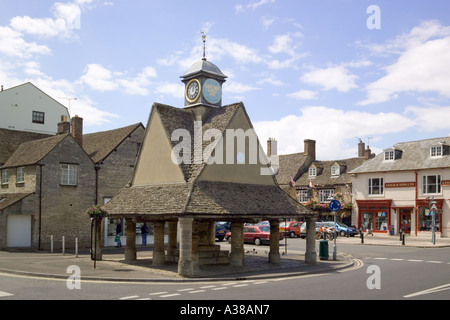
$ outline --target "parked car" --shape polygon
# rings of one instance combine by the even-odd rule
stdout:
[[[301,225],[300,230],[300,236],[301,238],[305,238],[306,236],[306,222],[305,222]],[[323,227],[323,223],[321,222],[316,222],[315,225],[315,232],[318,233],[320,228]]]
[[[227,229],[221,224],[216,223],[215,228],[215,238],[217,238],[220,242],[221,240],[222,242],[226,235]]]
[[[228,230],[231,230],[231,222],[227,221],[220,221],[215,223],[221,225],[224,227]]]
[[[244,243],[251,243],[256,245],[265,244],[270,244],[270,227],[266,225],[253,225],[251,226],[244,226],[243,234],[244,238]],[[228,242],[231,242],[231,233],[230,231],[226,233],[226,238]],[[280,238],[278,239],[283,240],[284,238],[283,233],[279,231]]]
[[[288,222],[284,222],[280,223],[280,231],[283,232],[284,236],[288,236],[292,238],[297,237],[295,236],[300,236],[300,228],[301,222],[295,221],[286,221]]]
[[[358,232],[356,228],[347,226],[347,225],[341,222],[336,222],[336,232],[341,236],[346,236],[348,231],[349,233],[349,235],[353,237],[354,236],[358,234]],[[325,221],[327,222],[323,222],[326,227],[329,227],[334,228],[334,222],[330,221]]]

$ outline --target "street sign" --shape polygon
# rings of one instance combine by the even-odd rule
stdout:
[[[336,212],[340,210],[341,208],[341,203],[337,200],[334,200],[330,201],[329,205],[329,209],[334,212]]]
[[[437,212],[438,210],[436,204],[432,204],[431,209],[430,207],[430,211],[432,211]]]

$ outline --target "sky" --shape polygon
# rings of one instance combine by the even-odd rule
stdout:
[[[202,58],[203,51],[202,32],[206,35],[206,57],[228,76],[223,88],[223,105],[242,101],[264,148],[268,137],[278,139],[278,154],[302,152],[304,139],[315,139],[317,160],[339,160],[357,156],[357,145],[360,139],[377,154],[399,142],[450,136],[450,2],[446,0],[232,0],[223,1],[203,0],[60,0],[0,0],[0,84],[9,88],[29,81],[69,108],[70,114],[83,117],[85,133],[109,130],[141,122],[146,126],[153,102],[157,102],[182,108],[184,104],[184,86],[179,79],[190,66]]]

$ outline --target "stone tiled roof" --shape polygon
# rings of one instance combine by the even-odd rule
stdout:
[[[295,181],[307,170],[312,160],[311,156],[306,155],[303,153],[294,153],[296,154],[280,155],[279,158],[279,170],[276,176],[277,182],[281,185],[288,185],[291,181],[292,178]]]
[[[103,160],[116,148],[131,134],[139,127],[142,126],[143,127],[142,123],[138,123],[132,125],[117,129],[106,131],[83,135],[83,148],[86,152],[92,159],[96,163]]]
[[[0,193],[0,211],[1,211],[10,206],[34,193],[3,193],[5,194]]]
[[[64,134],[58,135],[43,139],[35,140],[21,144],[6,162],[2,168],[15,167],[24,166],[38,163],[42,159],[65,138],[69,135],[68,133]]]
[[[154,106],[159,114],[164,128],[169,139],[170,140],[172,133],[178,129],[186,129],[192,137],[194,137],[195,108],[187,108],[181,109],[157,103],[155,103]],[[209,129],[216,129],[223,133],[238,109],[239,108],[244,108],[242,103],[238,103],[218,108],[208,108],[206,114],[202,120],[202,133]],[[186,164],[182,163],[180,166],[187,182],[194,180],[205,166],[204,161],[200,164],[196,164],[194,160],[194,154],[192,151],[191,158],[191,164]],[[194,138],[191,138],[191,151],[195,148],[194,143],[196,142]],[[202,150],[210,143],[202,140]],[[176,141],[171,141],[173,148],[180,142]]]
[[[300,216],[313,215],[313,213],[301,205],[275,185],[259,185],[204,181],[199,181],[193,185],[183,184],[152,185],[144,186],[132,186],[123,189],[103,207],[112,215],[127,216],[153,216],[168,215],[174,217],[192,215],[205,217],[218,216],[230,218],[237,217],[245,217],[254,218],[260,216],[273,217]]]
[[[21,144],[27,142],[39,139],[50,137],[50,135],[31,132],[3,129],[0,128],[0,165],[6,163],[6,162]]]
[[[315,187],[322,186],[343,185],[351,183],[351,178],[349,172],[364,163],[364,158],[351,158],[347,159],[340,160],[322,161],[315,161],[310,164],[315,166],[319,169],[315,178],[311,179],[313,182]],[[296,182],[296,186],[308,186],[310,181],[309,173],[307,169],[298,179]],[[331,173],[331,168],[335,163],[339,164],[340,168],[340,174],[333,176]]]
[[[384,152],[369,160],[359,167],[349,172],[352,174],[369,172],[392,171],[399,171],[421,169],[426,169],[450,167],[450,137],[443,137],[423,140],[399,143],[393,146],[393,149],[397,150],[396,154],[397,158],[396,160],[384,161]],[[430,157],[430,147],[439,145],[443,142],[444,155],[437,157]]]

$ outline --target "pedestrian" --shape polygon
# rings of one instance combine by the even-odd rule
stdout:
[[[122,234],[122,224],[121,219],[118,219],[118,221],[116,227],[116,240],[117,246],[115,247],[122,247],[121,239],[120,238]]]
[[[144,223],[141,227],[142,244],[144,246],[146,246],[147,242],[148,227],[146,223],[144,221]]]

